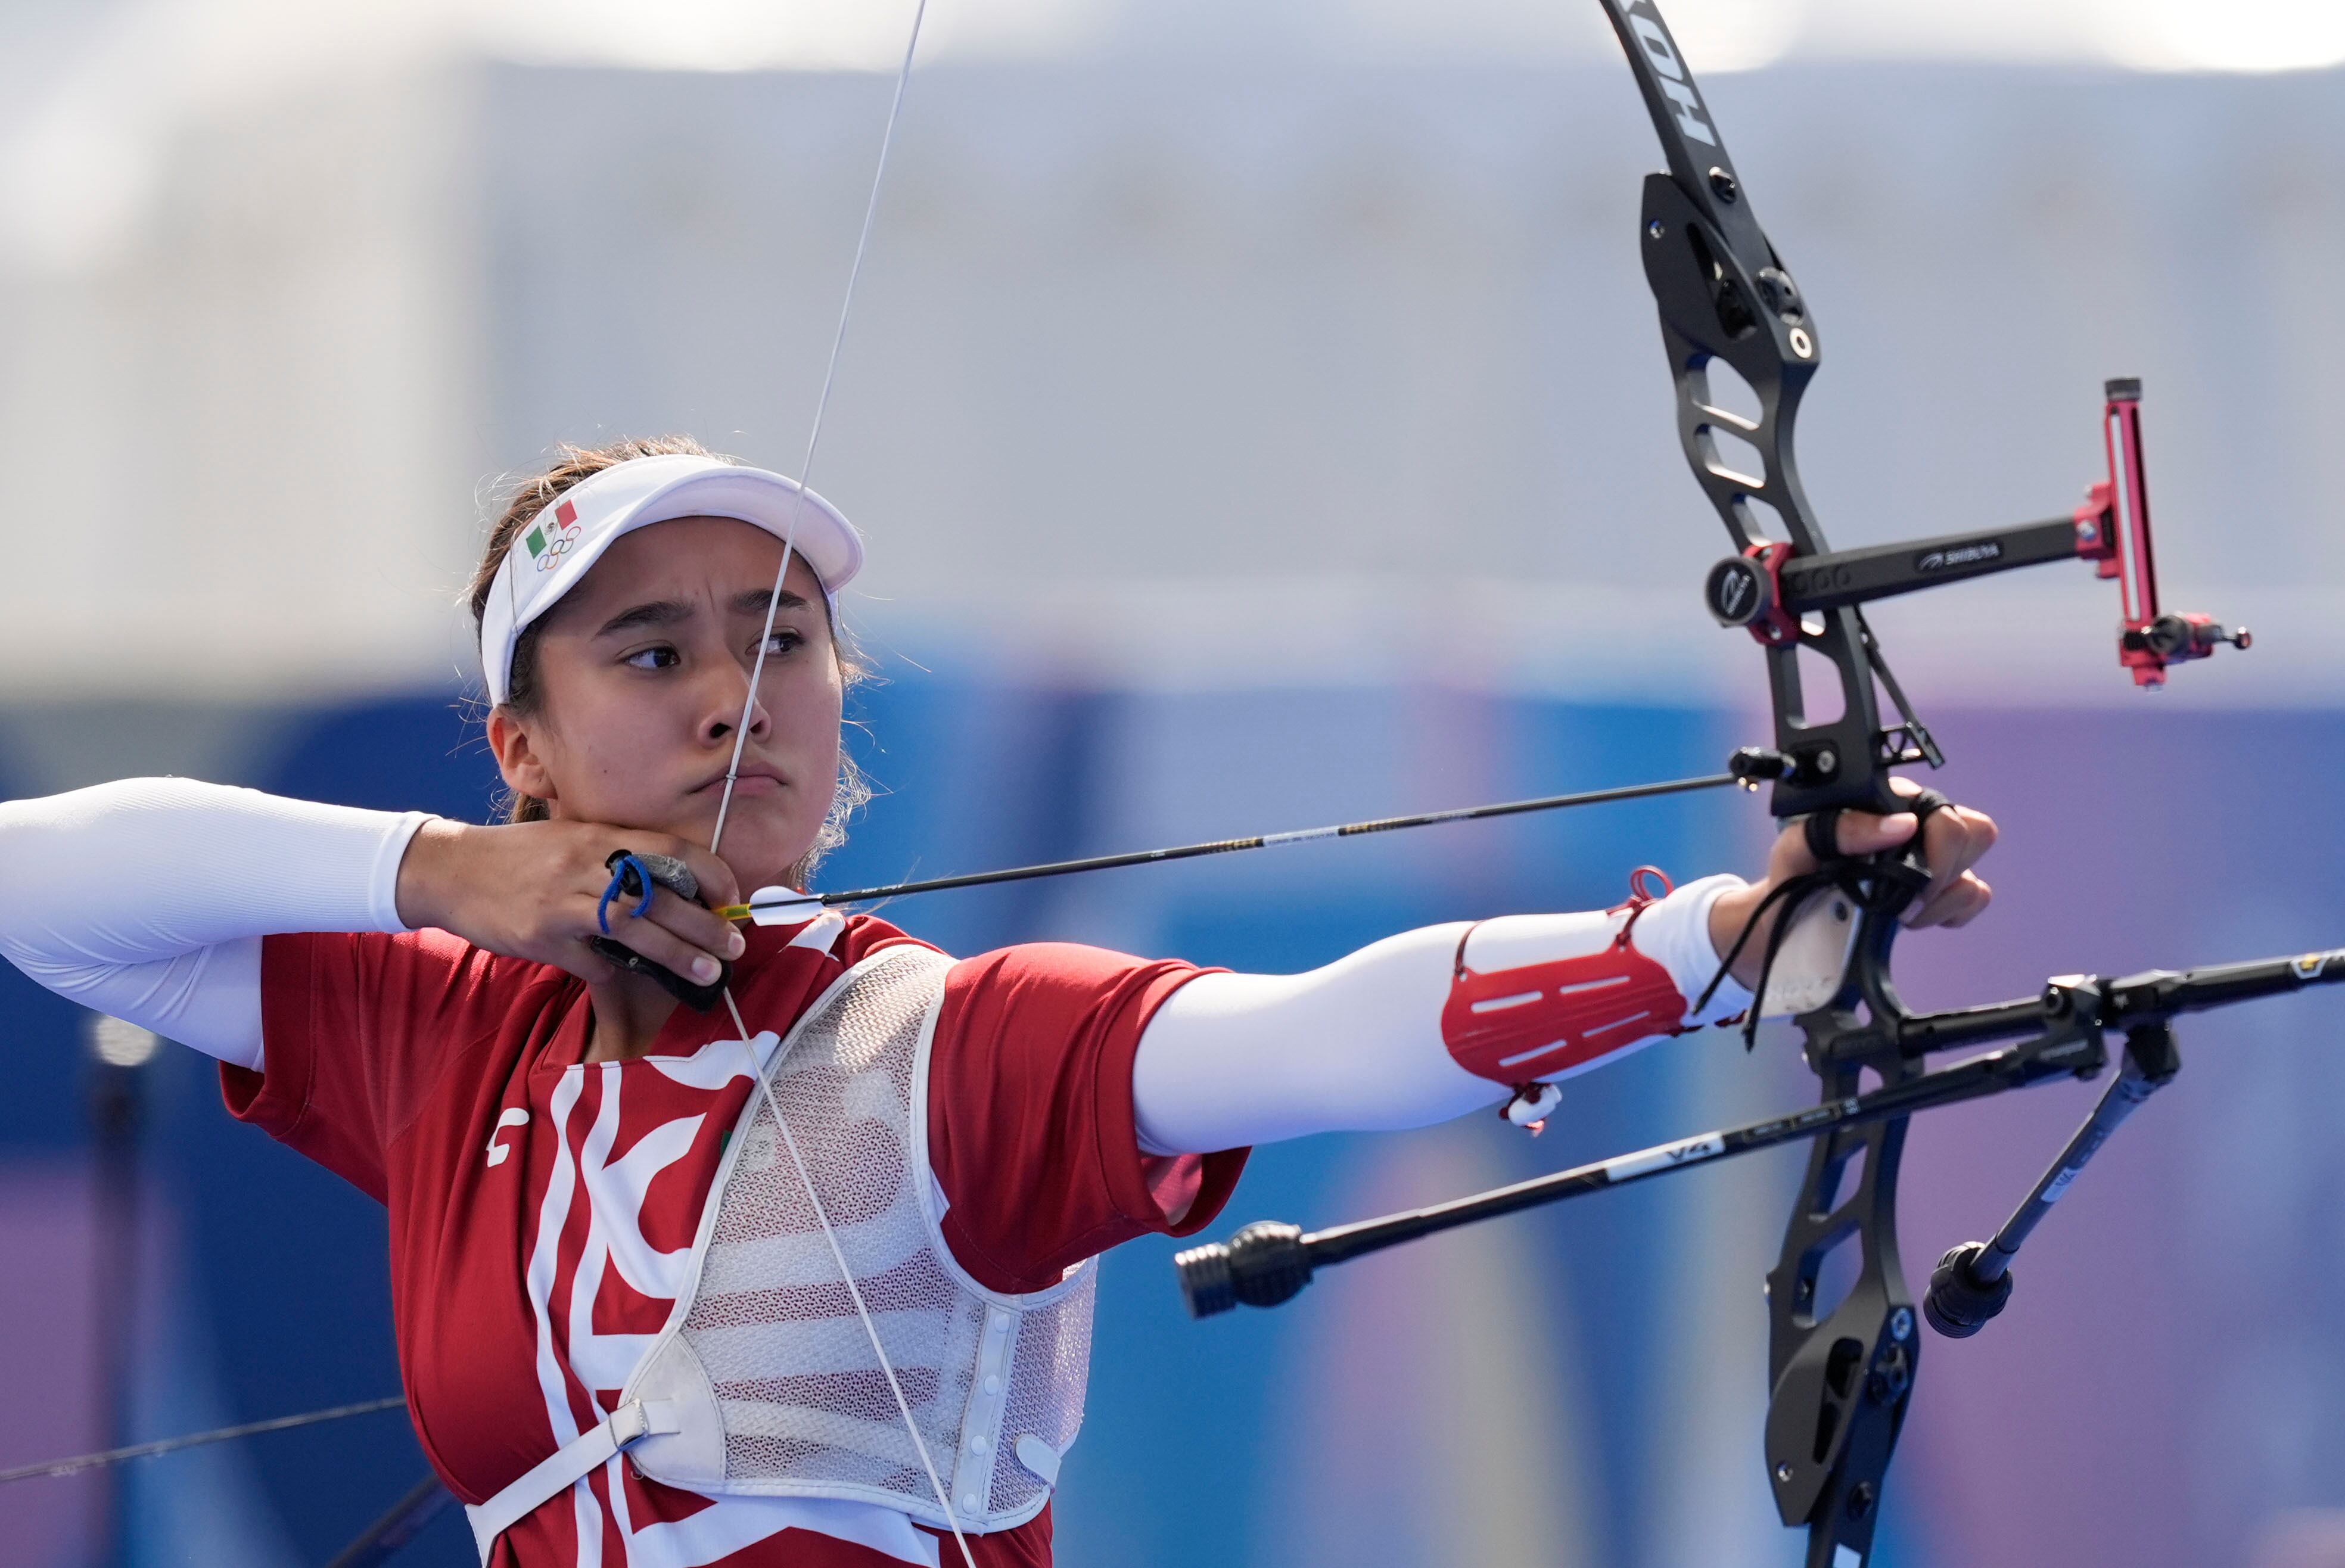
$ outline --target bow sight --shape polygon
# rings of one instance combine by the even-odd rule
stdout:
[[[1889,855],[1828,865],[1852,931],[1836,994],[1795,1019],[1823,1098],[1809,1111],[1701,1135],[1448,1203],[1308,1234],[1289,1224],[1260,1223],[1175,1259],[1193,1315],[1287,1300],[1321,1268],[1455,1226],[1798,1139],[1812,1148],[1769,1288],[1771,1388],[1765,1460],[1781,1518],[1809,1529],[1808,1568],[1861,1568],[1870,1553],[1883,1481],[1919,1365],[1918,1315],[1897,1258],[1895,1187],[1906,1122],[1913,1112],[2058,1078],[2093,1078],[2109,1065],[2108,1031],[2123,1034],[2122,1067],[2100,1103],[1993,1241],[1958,1247],[1941,1260],[1921,1315],[1945,1334],[1974,1333],[2007,1300],[2016,1249],[2117,1125],[2179,1067],[2168,1021],[2177,1015],[2345,978],[2345,951],[2117,979],[2066,976],[2024,1000],[1927,1015],[1908,1012],[1890,978],[1891,948],[1919,882],[1914,864]],[[1709,574],[1704,597],[1718,621],[1749,629],[1768,659],[1774,749],[1738,754],[1740,776],[1773,778],[1772,814],[1901,810],[1890,770],[1944,757],[1893,676],[1861,608],[1871,601],[2045,561],[2079,558],[2121,583],[2118,658],[2140,687],[2162,686],[2167,667],[2250,639],[2202,615],[2163,612],[2158,601],[2142,458],[2137,380],[2108,381],[2103,426],[2109,472],[2073,515],[2001,530],[1836,552],[1816,522],[1793,462],[1792,425],[1822,349],[1809,306],[1758,223],[1707,108],[1651,0],[1605,0],[1670,166],[1645,181],[1639,241],[1676,388],[1680,445],[1737,550]],[[1802,651],[1827,661],[1840,685],[1840,716],[1811,722],[1800,681]],[[1711,385],[1717,366],[1731,367],[1756,397],[1755,413],[1732,410]],[[1854,1248],[1853,1282],[1835,1298],[1823,1283],[1826,1259]],[[1932,1071],[1930,1054],[1998,1039],[2016,1042]],[[1883,692],[1899,722],[1882,723]]]
[[[2110,478],[2089,486],[2086,500],[2072,515],[2009,528],[1844,551],[1799,553],[1786,541],[1761,539],[1716,564],[1704,583],[1705,603],[1721,625],[1745,628],[1765,648],[1795,647],[1804,622],[1814,631],[1826,612],[2029,565],[2072,559],[2093,562],[2100,578],[2118,578],[2123,600],[2117,653],[2139,686],[2163,687],[2167,665],[2207,656],[2221,643],[2250,647],[2252,635],[2245,626],[2227,630],[2207,614],[2160,612],[2142,456],[2139,379],[2106,381],[2104,422]],[[1729,422],[1739,431],[1752,430],[1750,420],[1704,401],[1700,413],[1711,423],[1697,427],[1704,466],[1717,465],[1717,423]],[[1745,521],[1752,496],[1730,508],[1729,527],[1746,541]],[[1731,485],[1744,477],[1730,469],[1716,475]]]

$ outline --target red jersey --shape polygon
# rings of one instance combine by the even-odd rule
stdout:
[[[727,1016],[676,1009],[645,1057],[586,1065],[591,1010],[584,984],[551,966],[492,956],[442,931],[270,936],[262,949],[265,1073],[222,1067],[228,1107],[388,1205],[396,1343],[417,1437],[441,1478],[465,1502],[482,1502],[615,1406],[618,1389],[669,1317],[723,1151],[755,1081]],[[930,1056],[930,1162],[948,1206],[941,1229],[958,1263],[987,1288],[1021,1293],[1054,1285],[1072,1264],[1143,1232],[1191,1233],[1213,1219],[1236,1181],[1245,1152],[1151,1160],[1138,1152],[1131,1065],[1152,1010],[1199,969],[1067,945],[1025,945],[959,963],[949,973]],[[607,1465],[504,1533],[492,1560],[500,1568],[862,1567],[940,1560],[938,1533],[874,1503],[699,1494],[642,1480],[623,1461]],[[827,950],[787,946],[788,931],[750,928],[733,988],[748,1028],[783,1034],[846,967],[907,936],[877,918],[855,916]],[[1050,1563],[1051,1513],[969,1542],[985,1568]]]

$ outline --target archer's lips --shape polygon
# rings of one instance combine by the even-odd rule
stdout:
[[[786,782],[769,767],[744,764],[736,780],[733,792],[736,797],[780,794]],[[726,782],[725,774],[721,774],[699,787],[694,793],[723,793]]]

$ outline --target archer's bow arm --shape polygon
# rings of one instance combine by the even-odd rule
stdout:
[[[1730,980],[1698,1017],[1690,1007],[1720,966],[1709,932],[1711,905],[1742,882],[1723,875],[1609,911],[1510,916],[1405,931],[1301,976],[1206,973],[1175,991],[1147,1025],[1133,1067],[1134,1110],[1144,1151],[1153,1154],[1206,1152],[1335,1130],[1388,1130],[1423,1126],[1504,1103],[1512,1120],[1531,1125],[1561,1099],[1553,1085],[1673,1034],[1741,1012],[1750,998]]]

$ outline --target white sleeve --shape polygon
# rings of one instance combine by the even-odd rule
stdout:
[[[40,799],[0,803],[0,953],[36,983],[85,1007],[130,1021],[230,1063],[257,1069],[262,1065],[259,961],[261,936],[289,932],[398,932],[397,875],[408,842],[429,817],[326,805],[176,778],[126,780]]]
[[[1445,1043],[1441,1020],[1464,939],[1523,955],[1518,962],[1595,951],[1612,939],[1617,923],[1604,913],[1504,917],[1470,927],[1461,923],[1416,929],[1376,943],[1317,970],[1294,976],[1206,974],[1180,987],[1153,1015],[1140,1041],[1133,1068],[1134,1110],[1142,1148],[1152,1155],[1225,1149],[1334,1130],[1388,1130],[1426,1125],[1495,1105],[1513,1091],[1457,1064]],[[1675,1025],[1694,1025],[1732,1016],[1749,1005],[1750,996],[1730,978],[1698,1017],[1689,1006],[1715,974],[1720,960],[1707,933],[1711,905],[1741,880],[1717,875],[1690,884],[1645,909],[1632,929],[1636,947],[1664,968],[1690,1008]],[[1623,1044],[1627,1049],[1665,1036],[1665,1031]]]

